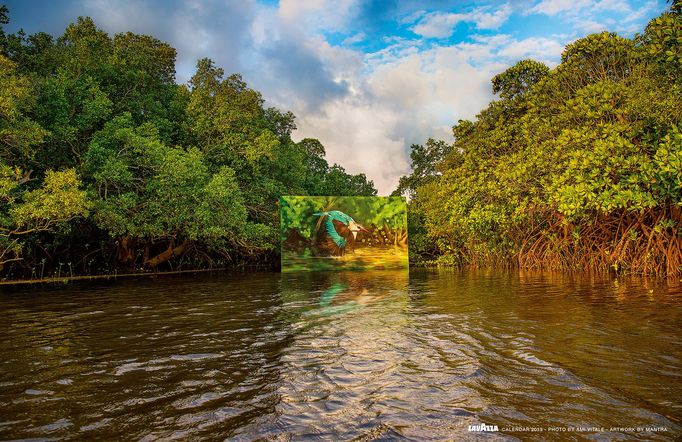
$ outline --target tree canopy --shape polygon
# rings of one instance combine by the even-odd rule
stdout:
[[[375,195],[377,191],[365,175],[350,175],[341,166],[327,164],[324,147],[317,139],[292,140],[296,117],[290,112],[267,106],[260,92],[250,88],[239,74],[228,75],[210,59],[198,59],[196,71],[187,85],[175,81],[176,49],[152,36],[127,32],[110,36],[87,17],[80,17],[57,38],[45,33],[27,35],[22,31],[10,35],[1,27],[9,22],[11,10],[0,7],[0,171],[0,267],[9,276],[45,276],[68,261],[73,272],[89,273],[176,267],[198,267],[268,262],[278,246],[278,203],[280,195]],[[39,262],[42,275],[34,274]]]
[[[496,98],[471,121],[460,121],[453,127],[454,143],[430,141],[412,148],[413,174],[402,178],[396,192],[412,195],[410,205],[412,256],[433,263],[501,264],[564,269],[613,269],[652,274],[679,274],[682,270],[681,231],[682,187],[682,51],[682,19],[677,1],[671,10],[652,20],[642,34],[630,40],[608,32],[590,35],[565,47],[559,65],[553,69],[533,60],[523,60],[491,79]]]

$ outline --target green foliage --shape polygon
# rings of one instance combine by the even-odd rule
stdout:
[[[14,165],[27,166],[35,155],[34,147],[42,142],[46,134],[45,130],[27,116],[34,104],[34,94],[28,79],[16,73],[16,64],[4,56],[0,54],[0,98],[0,158],[7,163]]]
[[[674,244],[670,249],[653,244],[679,241],[682,162],[682,96],[680,87],[679,52],[680,13],[674,9],[651,21],[644,34],[631,41],[611,33],[592,34],[565,47],[561,64],[551,71],[542,64],[525,59],[493,78],[493,91],[500,95],[472,121],[461,121],[453,127],[454,143],[444,156],[441,149],[413,148],[413,173],[401,179],[397,192],[410,192],[411,230],[424,234],[417,248],[427,260],[440,253],[447,262],[492,263],[507,261],[548,263],[551,256],[559,266],[569,262],[600,262],[606,256],[623,268],[622,257],[627,249],[621,237],[636,234],[634,227],[646,223],[663,237],[635,243],[641,254],[630,258],[641,270],[666,268],[672,273],[679,272]],[[601,231],[594,220],[601,219],[605,226]],[[531,254],[535,259],[524,261]]]
[[[373,185],[373,181],[368,181],[365,174],[349,175],[342,166],[336,164],[329,168],[324,176],[322,188],[313,194],[319,193],[325,195],[352,196],[375,196],[377,192]]]
[[[0,164],[0,269],[9,262],[22,260],[21,255],[27,235],[43,232],[51,231],[57,228],[67,226],[74,218],[86,216],[92,204],[83,189],[74,169],[59,171],[47,171],[41,186],[34,190],[20,189],[26,178],[18,168],[12,168],[4,164]]]
[[[197,73],[190,79],[191,93],[187,109],[189,129],[199,145],[203,146],[203,150],[209,160],[217,163],[233,161],[240,156],[245,157],[251,162],[255,162],[262,157],[274,157],[279,143],[272,141],[277,138],[265,126],[263,99],[259,93],[249,88],[239,75],[231,75],[223,80],[224,73],[222,69],[216,67],[210,59],[201,59],[197,65]]]
[[[46,79],[41,86],[37,114],[37,118],[43,127],[49,131],[46,145],[37,154],[37,161],[40,166],[45,167],[64,164],[68,166],[74,166],[79,163],[86,142],[102,122],[110,116],[112,107],[112,102],[91,77],[81,77],[77,78],[69,77],[66,72],[60,71],[55,77]]]
[[[296,127],[293,113],[265,107],[260,93],[248,87],[239,74],[227,75],[209,59],[198,60],[197,69],[188,86],[175,84],[176,49],[154,37],[127,32],[110,36],[87,17],[80,17],[56,39],[45,33],[26,35],[23,31],[7,35],[1,27],[9,21],[9,11],[0,7],[0,229],[0,264],[24,261],[8,271],[22,272],[39,262],[49,267],[66,256],[82,265],[79,272],[129,270],[178,261],[200,266],[270,259],[278,242],[278,199],[282,194],[321,195],[376,195],[373,183],[363,175],[348,174],[341,166],[326,163],[324,146],[315,138],[295,142],[290,138]]]
[[[0,163],[0,200],[6,203],[15,201],[12,192],[19,184],[20,174],[20,169],[15,169],[5,164]]]
[[[647,52],[656,62],[661,73],[668,76],[679,83],[681,78],[682,70],[682,11],[680,5],[680,1],[674,1],[670,12],[665,13],[651,21],[648,25],[643,36],[641,36],[641,42]]]
[[[126,236],[155,239],[164,238],[178,238],[194,240],[209,240],[219,238],[237,238],[247,226],[246,213],[243,197],[232,169],[225,165],[212,174],[201,150],[195,148],[185,149],[167,146],[160,141],[155,127],[148,123],[135,128],[131,114],[123,114],[105,125],[103,130],[95,134],[88,150],[84,165],[88,175],[92,177],[92,189],[97,195],[94,217],[99,227],[107,231],[112,237]]]
[[[327,198],[322,202],[314,198],[290,196],[285,198],[280,198],[281,234],[281,239],[286,240],[291,230],[295,230],[304,238],[309,239],[313,236],[319,217],[313,217],[313,213],[324,211],[331,208],[334,199],[333,197]]]
[[[412,144],[410,153],[411,161],[412,173],[408,176],[401,177],[398,187],[393,193],[394,196],[406,194],[412,198],[417,188],[427,183],[441,173],[437,168],[442,161],[452,150],[452,145],[440,140],[435,140],[430,137],[424,145]]]
[[[287,237],[289,229],[295,229],[305,238],[311,238],[320,217],[313,217],[313,213],[334,210],[341,210],[345,213],[350,214],[354,220],[368,228],[386,226],[390,229],[407,229],[407,223],[405,201],[402,197],[354,197],[334,196],[320,197],[298,196],[288,196],[280,199],[281,231],[283,235]]]
[[[549,73],[549,68],[544,64],[531,60],[524,60],[519,62],[509,69],[500,74],[496,75],[492,80],[493,92],[500,95],[500,97],[506,100],[510,100],[522,96],[531,89],[531,87],[537,83]]]
[[[42,186],[35,190],[25,192],[22,197],[22,202],[16,205],[10,209],[10,216],[16,226],[26,231],[38,231],[47,230],[56,225],[65,223],[77,216],[86,216],[91,205],[84,190],[80,190],[80,182],[74,169],[69,169],[62,171],[47,171]],[[14,234],[20,234],[15,230]]]

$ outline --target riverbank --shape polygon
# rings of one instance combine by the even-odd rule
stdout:
[[[526,268],[511,264],[506,265],[484,266],[455,264],[446,262],[431,261],[411,263],[409,269],[415,271],[421,271],[446,270],[456,272],[506,273],[511,272],[521,274],[541,274],[569,276],[579,278],[597,278],[602,279],[609,278],[614,280],[631,279],[654,280],[678,283],[682,282],[682,278],[678,275],[646,275],[634,273],[618,272],[614,270],[574,269]],[[25,279],[6,279],[0,280],[0,287],[25,286],[37,286],[55,284],[67,284],[76,282],[99,281],[111,281],[136,278],[151,279],[159,277],[202,274],[239,273],[254,273],[258,272],[275,273],[280,273],[280,269],[274,262],[269,265],[260,265],[198,269],[160,271],[154,272],[130,272],[94,275],[81,275]],[[303,274],[316,273],[303,270]]]
[[[175,271],[153,272],[122,273],[95,275],[88,275],[44,278],[28,279],[4,280],[0,281],[0,286],[40,285],[45,284],[65,284],[73,282],[110,280],[125,279],[140,277],[155,278],[153,277],[176,275],[187,275],[205,273],[212,273],[223,272],[237,269],[221,268],[214,268],[210,269],[181,270]]]

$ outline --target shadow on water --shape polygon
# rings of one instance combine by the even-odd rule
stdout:
[[[682,434],[682,296],[679,283],[634,279],[627,280],[562,274],[398,270],[394,271],[269,273],[208,275],[34,289],[0,294],[6,336],[0,344],[0,439],[20,438],[301,440],[378,439],[445,440],[585,440],[677,440]],[[468,426],[481,423],[499,426],[499,433],[469,433]],[[584,433],[548,432],[549,427],[593,427],[599,430]],[[665,427],[667,431],[620,430],[615,427],[647,427]],[[513,427],[544,428],[542,435],[513,431]]]

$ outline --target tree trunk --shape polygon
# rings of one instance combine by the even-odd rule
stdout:
[[[170,242],[168,249],[161,253],[149,259],[145,260],[144,264],[149,267],[154,268],[163,263],[168,261],[173,258],[181,255],[185,252],[191,242],[189,240],[185,240],[185,241],[176,247],[174,247],[174,242]]]
[[[118,244],[118,260],[122,263],[126,263],[133,262],[135,257],[135,243],[134,239],[129,236],[124,236],[119,239]]]

